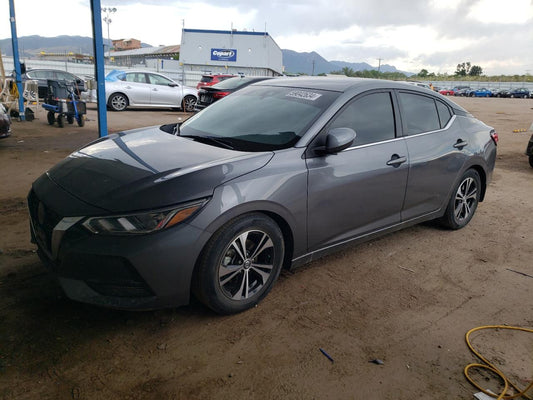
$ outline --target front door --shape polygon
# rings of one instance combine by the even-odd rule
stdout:
[[[307,160],[308,172],[308,251],[313,251],[349,240],[399,223],[404,200],[408,173],[408,157],[405,139],[396,136],[397,127],[390,92],[374,92],[356,98],[346,105],[327,126],[325,131],[337,127],[348,127],[355,130],[356,138],[352,147],[337,154],[314,157]]]

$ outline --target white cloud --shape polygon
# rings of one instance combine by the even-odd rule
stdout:
[[[468,16],[470,18],[475,19],[483,23],[514,24],[520,24],[524,23],[533,17],[533,6],[530,0],[480,0],[474,5],[472,7]]]
[[[533,34],[533,8],[531,0],[357,0],[338,0],[334,2],[323,0],[218,0],[214,2],[191,0],[114,0],[101,5],[117,7],[109,28],[111,39],[134,38],[153,45],[180,44],[183,19],[186,28],[227,30],[231,28],[263,31],[266,23],[268,31],[280,47],[302,52],[316,51],[326,59],[377,64],[377,59],[403,70],[416,72],[423,68],[436,72],[453,72],[457,63],[468,61],[481,66],[489,73],[522,73],[533,68],[532,38]],[[89,0],[55,0],[53,8],[47,0],[16,0],[18,36],[38,35],[45,36],[71,35],[92,36]],[[0,8],[0,38],[10,38],[9,9],[6,4]],[[103,35],[107,38],[107,26],[103,22]]]

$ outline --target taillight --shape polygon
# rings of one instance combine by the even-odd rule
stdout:
[[[215,92],[214,91],[213,96],[215,99],[219,99],[224,97],[230,94],[230,92],[229,92],[225,91],[227,92]]]
[[[499,138],[498,137],[498,133],[497,135],[496,131],[492,130],[490,134],[491,138],[496,146],[498,143]]]

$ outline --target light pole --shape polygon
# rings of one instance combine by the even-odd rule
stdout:
[[[106,13],[106,15],[103,19],[103,21],[107,24],[108,48],[108,58],[110,55],[111,44],[110,37],[110,33],[109,26],[112,21],[110,17],[111,14],[116,12],[117,10],[116,8],[112,7],[106,7],[102,8],[102,11]]]

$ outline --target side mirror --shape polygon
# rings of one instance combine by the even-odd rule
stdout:
[[[354,141],[356,137],[356,133],[353,129],[349,128],[335,128],[327,132],[325,151],[328,154],[335,154],[351,146]]]

